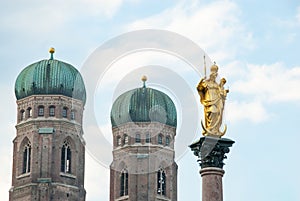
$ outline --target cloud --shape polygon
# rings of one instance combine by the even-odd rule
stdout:
[[[280,103],[299,104],[300,99],[300,95],[298,87],[300,84],[300,67],[297,66],[289,68],[282,63],[264,64],[261,65],[257,64],[248,64],[238,61],[234,61],[223,67],[223,74],[228,80],[228,86],[230,86],[230,92],[228,96],[228,100],[226,103],[226,119],[229,121],[234,123],[246,120],[255,123],[265,122],[275,115],[269,110],[268,105]],[[232,96],[236,100],[231,100]]]
[[[298,7],[297,8],[296,19],[299,25],[300,25],[300,6]]]
[[[217,61],[232,58],[240,51],[254,48],[254,43],[251,32],[247,31],[239,19],[241,12],[237,5],[235,3],[228,1],[215,1],[208,4],[197,3],[194,2],[190,4],[179,4],[156,15],[135,21],[126,26],[126,30],[146,29],[157,28],[169,30],[186,36],[197,42],[201,47],[207,51],[212,58],[219,60]]]
[[[292,12],[296,12],[294,13],[296,14],[291,17],[287,18],[284,16],[285,18],[279,18],[276,14],[276,17],[273,17],[273,25],[279,26],[281,28],[289,29],[298,28],[300,25],[300,6],[299,6]]]
[[[54,35],[59,34],[63,34],[66,29],[68,30],[72,25],[72,23],[77,21],[86,17],[97,17],[106,19],[113,17],[125,0],[112,0],[108,1],[104,0],[88,0],[62,1],[56,0],[49,2],[43,2],[35,0],[28,2],[24,2],[19,0],[19,1],[11,3],[6,3],[2,2],[1,5],[5,7],[4,14],[0,21],[0,23],[4,29],[8,29],[20,34],[27,34],[30,36],[36,35],[40,36],[44,34],[49,35],[49,33]]]
[[[291,102],[298,103],[300,100],[300,95],[298,87],[300,84],[300,67],[296,67],[290,68],[286,67],[283,63],[275,63],[268,65],[259,65],[249,64],[244,68],[244,72],[241,76],[236,82],[232,84],[232,89],[237,92],[243,94],[252,96],[266,103],[273,102],[279,103],[286,102]]]
[[[227,111],[225,115],[227,120],[234,123],[242,121],[249,121],[255,123],[259,123],[268,120],[270,117],[270,115],[266,110],[262,102],[258,101],[251,101],[247,102],[241,101],[243,102],[237,101],[232,101],[227,103],[225,111]]]

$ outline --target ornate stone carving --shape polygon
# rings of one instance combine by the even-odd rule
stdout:
[[[227,158],[226,154],[230,152],[229,147],[231,147],[234,142],[234,141],[231,140],[226,138],[218,138],[206,136],[207,137],[201,137],[198,141],[194,143],[189,146],[194,153],[198,158],[199,166],[200,164],[201,168],[212,167],[223,168],[224,164],[223,160]]]

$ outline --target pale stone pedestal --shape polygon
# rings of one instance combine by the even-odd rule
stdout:
[[[220,168],[211,167],[207,167],[200,170],[200,172],[202,179],[202,201],[223,201],[223,193],[222,182],[222,178],[224,174],[224,170]]]

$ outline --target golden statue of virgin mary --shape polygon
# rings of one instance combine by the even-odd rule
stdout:
[[[215,82],[218,75],[218,66],[214,63],[210,69],[210,74],[207,80],[205,75],[205,77],[201,79],[197,87],[197,90],[200,97],[200,101],[204,108],[205,123],[201,122],[203,130],[203,135],[206,136],[220,137],[224,135],[227,129],[226,124],[223,132],[219,131],[222,124],[224,107],[225,105],[225,101],[227,94],[229,91],[228,89],[224,89],[224,84],[226,83],[226,79],[222,78],[219,83]]]

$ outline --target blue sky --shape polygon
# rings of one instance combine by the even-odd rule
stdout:
[[[298,171],[300,165],[298,143],[300,139],[299,131],[300,95],[300,59],[298,55],[300,42],[300,3],[295,0],[261,1],[255,0],[217,1],[199,0],[170,1],[114,0],[109,1],[101,0],[52,1],[46,2],[35,0],[25,1],[0,1],[0,36],[1,71],[0,88],[2,93],[1,106],[0,127],[2,138],[0,145],[2,166],[0,170],[0,192],[2,200],[8,200],[8,191],[11,185],[12,141],[15,135],[16,111],[14,92],[14,82],[21,69],[34,62],[49,57],[48,50],[53,45],[56,49],[55,58],[71,63],[80,70],[84,68],[92,53],[107,41],[127,32],[144,29],[158,29],[171,31],[189,39],[203,49],[212,61],[216,61],[220,68],[220,75],[227,78],[230,91],[226,105],[226,116],[225,120],[228,125],[227,137],[236,141],[225,163],[224,188],[224,200],[239,201],[265,201],[300,200],[300,178]],[[126,78],[131,79],[145,70],[140,66],[161,65],[181,76],[192,90],[191,96],[198,102],[198,97],[195,87],[200,78],[199,74],[179,59],[169,54],[146,51],[122,57],[116,62],[98,84],[95,96],[95,114],[103,107],[109,108],[116,91],[120,89],[120,85]],[[188,149],[181,151],[181,156],[176,158],[179,167],[178,190],[178,200],[200,201],[201,193],[201,180],[196,159]],[[86,157],[86,179],[87,201],[104,201],[109,199],[109,173],[107,168],[94,159],[93,152]],[[109,109],[103,116],[96,114],[98,124],[105,134],[105,140],[110,143]],[[153,77],[149,76],[149,86],[164,86],[153,73]],[[99,128],[85,127],[85,134],[87,138],[90,133]],[[128,86],[140,87],[139,77]],[[188,110],[178,101],[179,111]],[[110,154],[110,149],[102,150],[105,156]],[[172,93],[172,87],[165,85],[166,90]],[[201,130],[198,134],[188,134],[195,138],[200,136]],[[201,105],[198,104],[198,109],[201,115]],[[112,86],[109,90],[104,86]]]

